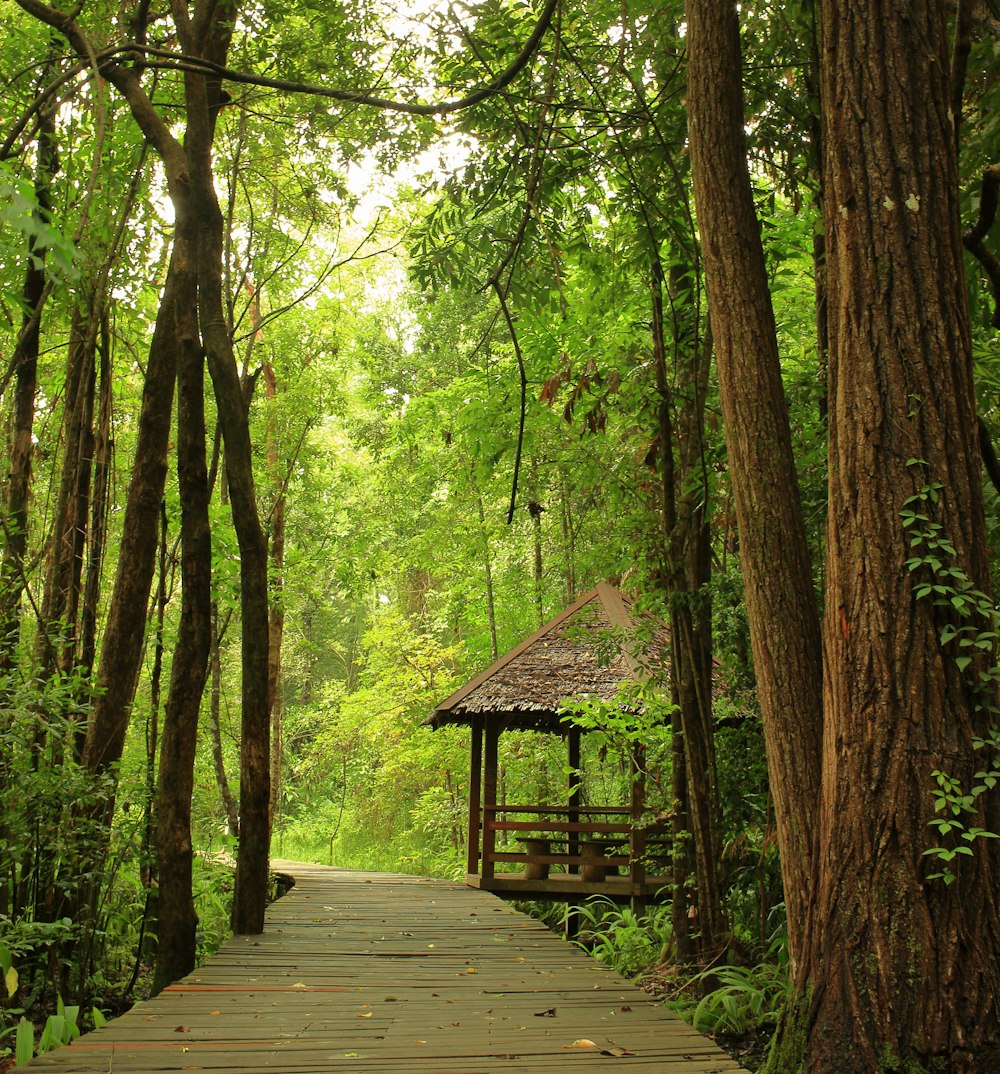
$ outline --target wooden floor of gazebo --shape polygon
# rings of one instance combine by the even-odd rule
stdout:
[[[362,1074],[544,1074],[573,1069],[591,1074],[620,1074],[623,1068],[636,1074],[734,1074],[743,1068],[662,1006],[603,965],[495,897],[460,884],[399,875],[349,872],[298,863],[275,863],[297,879],[293,890],[269,908],[265,934],[232,939],[198,971],[101,1029],[30,1063],[30,1069],[76,1074],[123,1074],[196,1070],[227,1074],[356,1072]]]

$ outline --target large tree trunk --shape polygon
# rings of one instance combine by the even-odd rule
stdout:
[[[1000,1039],[1000,875],[993,843],[983,841],[954,869],[954,883],[928,879],[938,864],[922,852],[941,841],[928,826],[935,816],[932,772],[941,769],[970,789],[978,766],[972,739],[988,734],[996,699],[993,683],[981,690],[981,660],[961,669],[955,644],[942,645],[941,632],[949,624],[993,631],[981,615],[961,616],[950,604],[914,596],[917,582],[956,583],[940,571],[957,567],[978,591],[990,591],[958,206],[958,179],[949,83],[949,40],[945,0],[910,7],[883,0],[863,5],[819,4],[830,355],[827,586],[824,629],[826,742],[816,914],[810,930],[807,973],[811,989],[805,1070],[850,1074],[875,1069],[930,1069],[934,1063],[955,1074],[996,1068]],[[918,502],[955,551],[913,573],[906,559],[933,551],[923,544],[910,545],[924,527],[903,528],[904,503],[939,482],[941,494]],[[983,813],[960,818],[997,832],[1000,811],[988,793]]]
[[[820,631],[809,554],[799,496],[768,284],[746,159],[737,7],[712,0],[688,0],[689,124],[693,183],[699,221],[728,450],[741,540],[741,562],[783,870],[791,963],[794,973],[802,954],[806,918],[813,897],[822,718]]]
[[[795,500],[793,470],[747,470],[748,448],[787,441],[770,307],[745,163],[737,9],[689,0],[689,37],[692,158],[740,528],[741,547],[793,943],[793,1011],[770,1057],[771,1070],[811,1074],[928,1071],[968,1074],[994,1069],[1000,1057],[997,856],[990,842],[952,863],[953,883],[930,877],[941,866],[923,852],[942,839],[933,833],[935,769],[957,778],[968,794],[977,768],[972,739],[987,730],[995,691],[983,661],[958,662],[941,641],[942,631],[967,627],[976,635],[992,620],[971,610],[964,616],[949,599],[963,583],[987,592],[988,578],[957,205],[945,4],[819,5],[830,364],[830,506],[828,522],[821,809],[816,813],[818,714],[809,684],[791,679],[784,699],[772,689],[775,664],[811,668],[814,649],[802,534],[786,511]],[[998,804],[987,793],[962,823],[998,830]],[[918,596],[917,582],[954,587],[936,604]],[[927,519],[903,528],[906,501]],[[770,614],[755,598],[761,586],[773,586]],[[906,565],[932,551],[926,537],[948,542],[933,549],[938,560]],[[759,416],[770,416],[770,436],[763,438]],[[781,586],[798,599],[781,602]]]

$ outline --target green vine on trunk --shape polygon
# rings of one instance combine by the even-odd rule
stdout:
[[[954,655],[954,662],[972,690],[977,711],[995,718],[997,714],[996,694],[1000,673],[995,654],[1000,613],[988,596],[976,587],[956,562],[957,554],[942,525],[931,517],[944,487],[940,482],[928,482],[904,502],[901,514],[903,527],[909,538],[911,553],[905,564],[914,578],[914,597],[919,600],[929,600],[934,607],[942,609],[948,617],[938,635],[943,648]],[[948,885],[957,878],[950,865],[960,856],[973,857],[976,840],[1000,838],[996,833],[970,822],[979,815],[978,798],[1000,782],[1000,728],[993,722],[987,736],[973,738],[973,749],[985,752],[989,760],[975,773],[973,786],[966,788],[959,778],[940,768],[930,773],[936,784],[933,791],[935,816],[929,823],[946,845],[934,846],[922,852],[937,860],[940,868],[927,879],[941,879]],[[924,460],[909,459],[908,466],[925,467]],[[986,654],[991,658],[986,668],[975,657]]]

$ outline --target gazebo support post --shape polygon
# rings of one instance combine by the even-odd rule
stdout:
[[[578,822],[580,818],[580,808],[582,800],[581,773],[581,743],[582,733],[580,727],[571,727],[568,733],[568,789],[567,812],[569,822]],[[573,855],[579,854],[579,833],[571,829],[568,834],[568,854]],[[579,868],[575,865],[570,865],[569,871],[575,873]]]
[[[630,870],[630,881],[633,887],[632,907],[637,916],[645,912],[646,900],[643,894],[646,874],[645,864],[646,844],[646,834],[643,824],[643,815],[645,808],[645,748],[641,745],[635,745],[632,750],[632,772],[630,808],[631,828],[629,846]]]
[[[498,742],[501,728],[499,719],[494,718],[486,722],[483,791],[482,844],[481,876],[484,886],[493,879],[495,872],[494,856],[496,845],[496,831],[494,825],[497,816],[495,808],[497,804],[498,770]]]
[[[581,743],[582,733],[579,727],[571,726],[567,734],[569,779],[567,807],[568,820],[572,823],[579,821],[582,797],[581,778]],[[568,901],[564,924],[564,932],[566,940],[575,940],[579,934],[580,924],[580,915],[577,911],[577,904]],[[580,847],[579,833],[571,829],[568,834],[568,854],[578,856]],[[578,873],[579,867],[575,864],[571,864],[566,867],[570,873]]]
[[[477,714],[470,723],[471,743],[470,762],[467,874],[471,876],[479,876],[480,866],[480,848],[483,784],[482,780],[483,742],[483,716]]]

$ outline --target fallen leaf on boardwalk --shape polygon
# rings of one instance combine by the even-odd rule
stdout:
[[[556,1008],[554,1007],[539,1011],[534,1013],[536,1017],[556,1017]]]
[[[373,1017],[374,1012],[368,1011],[370,1012],[361,1012],[357,1013],[356,1017],[363,1018],[369,1018]]]
[[[392,995],[384,997],[384,1002],[393,1002],[397,1001],[397,997]]]
[[[469,967],[466,971],[465,970],[466,974],[474,974],[478,972],[478,970],[474,967]]]
[[[417,1039],[414,1043],[421,1044],[425,1044],[428,1042],[424,1039]]]
[[[362,1053],[355,1052],[348,1052],[344,1053],[344,1058],[360,1058]]]
[[[301,982],[296,982],[289,987],[296,989],[306,989],[308,986]]]
[[[632,1007],[628,1005],[624,1005],[619,1009],[623,1012],[630,1012],[632,1011]]]
[[[190,1032],[190,1027],[184,1025],[180,1025],[175,1028],[174,1032],[183,1033]]]
[[[216,1010],[210,1012],[211,1015],[216,1016],[220,1015],[222,1011]]]
[[[585,1038],[581,1038],[576,1040],[570,1044],[562,1046],[565,1048],[598,1048],[597,1044],[593,1041]]]
[[[632,1056],[636,1054],[634,1051],[619,1047],[609,1047],[601,1050],[601,1054],[613,1057],[619,1057]]]

